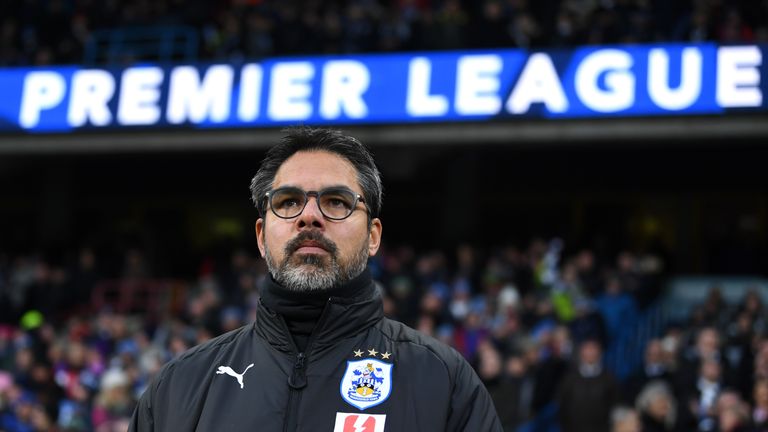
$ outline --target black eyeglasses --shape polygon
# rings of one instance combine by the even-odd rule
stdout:
[[[288,219],[300,216],[312,195],[316,198],[320,211],[325,218],[332,220],[342,220],[348,218],[356,208],[358,202],[365,204],[363,197],[346,188],[338,187],[327,188],[319,191],[307,191],[294,187],[281,187],[266,193],[265,198],[274,214],[279,218]]]

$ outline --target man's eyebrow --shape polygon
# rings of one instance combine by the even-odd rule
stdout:
[[[317,190],[336,189],[344,189],[352,191],[353,193],[357,193],[350,186],[343,184],[337,184],[333,185],[325,186]],[[273,189],[284,188],[293,188],[302,190],[306,190],[305,189],[297,185],[291,184],[285,184]]]
[[[336,184],[338,185],[333,185],[322,188],[323,189],[346,189],[356,193],[352,188],[346,185],[342,184]]]

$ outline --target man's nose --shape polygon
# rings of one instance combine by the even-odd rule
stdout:
[[[324,226],[325,220],[323,215],[319,208],[319,202],[316,197],[308,197],[308,201],[301,214],[297,217],[296,222],[298,228],[323,228]]]

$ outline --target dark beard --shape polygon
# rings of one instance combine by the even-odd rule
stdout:
[[[367,245],[364,241],[362,248],[352,258],[349,263],[341,263],[338,254],[338,247],[331,241],[327,239],[318,231],[304,231],[288,242],[284,248],[285,258],[278,266],[267,249],[265,255],[268,268],[276,282],[289,290],[302,291],[325,290],[345,283],[360,274],[366,267],[368,255],[367,250]],[[302,243],[307,241],[316,242],[328,252],[328,256],[320,256],[313,254],[295,254],[296,250],[300,248]]]

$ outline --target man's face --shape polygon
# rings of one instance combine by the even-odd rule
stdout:
[[[658,364],[663,362],[663,353],[660,341],[654,340],[649,342],[646,349],[646,364]]]
[[[590,365],[596,365],[600,363],[602,354],[600,346],[596,343],[591,341],[586,341],[582,346],[580,352],[580,360],[583,364]]]
[[[710,357],[715,354],[718,350],[719,344],[719,337],[717,331],[713,329],[708,328],[701,331],[698,338],[697,342],[697,346],[699,353],[700,357]]]
[[[348,218],[341,220],[330,220],[323,217],[315,197],[310,197],[306,206],[299,216],[288,219],[280,219],[268,208],[263,218],[257,220],[255,229],[259,248],[274,278],[288,289],[301,290],[327,289],[357,275],[364,267],[368,257],[375,255],[379,247],[381,235],[381,222],[376,218],[372,219],[370,230],[368,224],[368,215],[364,205],[360,202]],[[363,195],[354,166],[345,159],[335,154],[323,151],[303,151],[295,154],[285,161],[277,171],[273,184],[273,190],[285,186],[297,187],[305,191],[318,191],[330,187],[345,187],[358,194]]]

